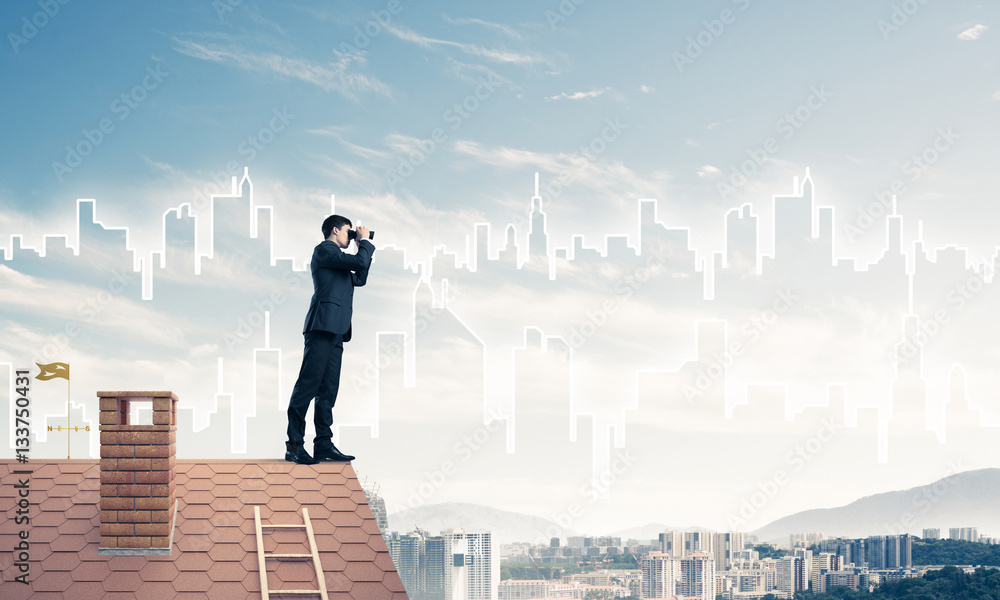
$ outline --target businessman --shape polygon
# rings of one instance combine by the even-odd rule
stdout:
[[[322,460],[349,461],[356,457],[341,452],[332,442],[333,407],[338,393],[344,342],[350,341],[352,330],[351,322],[354,288],[365,285],[374,249],[367,227],[357,227],[357,254],[343,253],[350,243],[351,220],[339,215],[330,215],[322,224],[323,241],[315,247],[311,261],[311,268],[314,291],[304,323],[304,354],[297,381],[294,386],[287,411],[288,421],[285,460],[302,464],[314,464]],[[312,457],[304,448],[305,416],[313,397],[317,400],[314,409],[315,436]]]

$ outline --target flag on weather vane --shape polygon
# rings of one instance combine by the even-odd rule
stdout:
[[[36,377],[37,380],[46,381],[56,378],[64,378],[67,382],[67,459],[71,458],[70,449],[70,435],[72,427],[70,422],[71,418],[70,385],[70,367],[69,363],[56,362],[47,364],[35,363],[42,370]],[[85,430],[89,432],[89,425]],[[49,426],[49,430],[53,429]]]
[[[35,363],[42,370],[36,377],[37,380],[46,381],[55,378],[61,378],[69,380],[69,364],[57,362],[55,363],[45,364]]]

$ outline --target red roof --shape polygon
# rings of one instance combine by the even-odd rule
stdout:
[[[98,461],[91,459],[37,461],[26,464],[0,459],[0,570],[0,596],[5,600],[61,598],[76,600],[153,598],[157,600],[176,598],[229,599],[261,597],[253,505],[259,505],[263,524],[303,524],[302,507],[308,508],[330,600],[403,600],[408,598],[351,464],[326,462],[315,465],[299,465],[281,460],[178,460],[176,478],[178,509],[171,556],[111,556],[98,554],[100,514],[100,469]],[[267,560],[269,589],[318,589],[312,561]],[[265,553],[301,553],[309,551],[304,529],[264,529]],[[20,540],[18,534],[23,528],[29,532],[30,558],[29,586],[17,582],[14,549]],[[30,524],[17,524],[17,480],[26,476],[14,474],[13,470],[30,469]]]

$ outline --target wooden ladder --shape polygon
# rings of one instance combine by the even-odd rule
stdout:
[[[325,583],[325,578],[322,568],[316,543],[307,508],[302,507],[303,525],[286,524],[282,525],[263,525],[261,521],[259,506],[254,506],[254,511],[258,560],[261,584],[261,591],[263,600],[269,600],[269,594],[284,595],[318,595],[324,600],[329,600]],[[319,589],[315,590],[303,590],[291,589],[269,590],[267,580],[266,559],[288,559],[299,560],[311,558],[316,572]],[[310,550],[309,554],[268,554],[264,553],[263,534],[263,528],[278,529],[305,529]]]

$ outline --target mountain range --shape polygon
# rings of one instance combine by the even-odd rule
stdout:
[[[826,537],[866,537],[874,535],[909,533],[920,536],[923,528],[940,528],[943,537],[947,537],[949,527],[977,527],[981,534],[1000,535],[1000,467],[954,473],[927,485],[863,497],[844,506],[805,510],[774,521],[752,532],[762,541],[785,545],[789,544],[789,535],[795,533],[821,532]],[[560,537],[564,545],[568,536],[581,534],[543,518],[472,503],[439,503],[409,509],[388,515],[390,531],[409,532],[416,526],[435,535],[446,529],[460,527],[468,531],[492,530],[500,544],[523,542],[547,545],[552,537]],[[653,540],[664,530],[688,531],[706,528],[693,526],[672,526],[659,523],[650,523],[606,534],[622,538],[624,544],[628,539]]]

